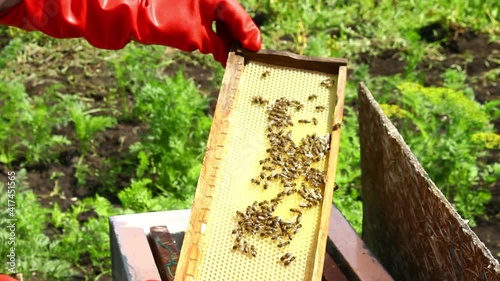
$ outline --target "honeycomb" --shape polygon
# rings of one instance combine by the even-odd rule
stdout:
[[[304,104],[304,108],[298,112],[291,110],[294,126],[289,128],[292,132],[292,138],[296,144],[308,134],[316,133],[319,137],[331,132],[336,96],[337,84],[330,87],[321,86],[321,82],[329,79],[338,80],[335,75],[312,71],[282,67],[256,62],[250,62],[245,67],[241,75],[232,113],[229,117],[230,124],[225,147],[228,153],[218,168],[217,183],[204,231],[205,242],[197,269],[196,280],[209,281],[234,280],[310,280],[316,255],[315,246],[318,233],[321,205],[303,211],[302,220],[302,227],[287,247],[278,248],[275,242],[268,238],[264,239],[258,236],[246,236],[247,243],[254,245],[257,253],[256,258],[233,250],[234,237],[231,233],[236,226],[236,211],[243,211],[255,201],[269,200],[284,189],[281,184],[273,182],[267,190],[251,184],[251,179],[259,175],[261,168],[258,162],[266,157],[266,150],[269,146],[265,130],[268,123],[267,118],[266,107],[254,105],[251,101],[253,96],[261,96],[272,103],[279,98],[284,97],[297,100]],[[294,215],[288,209],[295,208],[304,200],[297,194],[286,196],[273,214],[288,220]],[[284,266],[280,259],[284,254],[290,252],[297,258],[290,265]],[[318,121],[317,125],[297,123],[299,119],[310,119],[315,116]],[[314,165],[326,173],[327,158]],[[314,109],[318,104],[327,108],[322,113]],[[308,101],[309,95],[318,95],[315,101]]]

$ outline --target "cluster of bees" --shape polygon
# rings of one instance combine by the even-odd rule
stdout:
[[[249,244],[245,237],[256,236],[273,241],[279,249],[288,246],[302,226],[301,222],[303,213],[310,208],[320,205],[325,184],[325,175],[323,171],[312,166],[325,158],[330,150],[331,135],[321,136],[314,134],[308,135],[301,139],[297,145],[292,139],[292,131],[288,128],[294,125],[292,119],[292,111],[299,112],[305,107],[301,102],[283,97],[278,99],[270,105],[269,101],[260,96],[252,97],[252,104],[259,106],[268,106],[266,135],[270,145],[266,151],[268,156],[258,162],[261,166],[261,173],[251,180],[251,184],[267,190],[272,183],[279,183],[284,188],[274,198],[260,202],[256,201],[245,210],[236,212],[237,227],[232,232],[235,238],[233,250],[242,252],[250,257],[256,257],[257,252],[254,246]],[[297,207],[290,209],[291,218],[287,220],[273,214],[283,199],[288,196],[300,196],[301,200]],[[290,253],[287,253],[280,258],[280,262],[285,266],[289,265],[297,258]],[[318,121],[315,117],[310,120],[303,119],[298,120],[298,124],[308,124],[317,125]],[[308,102],[316,100],[318,95],[312,95],[308,97]],[[326,107],[320,106],[315,107],[317,112],[323,111]],[[332,86],[326,80],[321,83],[326,87]]]
[[[277,196],[269,201],[265,200],[259,203],[255,201],[251,206],[248,206],[245,212],[236,211],[238,224],[237,228],[233,230],[232,234],[235,235],[235,243],[232,250],[238,250],[255,258],[257,254],[254,246],[249,244],[243,237],[253,235],[257,235],[262,238],[268,238],[275,242],[278,248],[282,248],[289,245],[294,236],[302,227],[301,223],[302,213],[299,209],[293,209],[289,210],[296,215],[289,220],[285,220],[281,217],[272,214],[276,209],[277,205],[283,200],[284,196],[289,196],[285,192],[281,192]]]

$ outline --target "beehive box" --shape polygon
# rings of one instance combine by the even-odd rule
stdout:
[[[345,59],[312,58],[281,52],[264,51],[253,53],[240,50],[230,53],[215,112],[204,161],[180,258],[175,280],[321,280],[339,146],[347,67]]]

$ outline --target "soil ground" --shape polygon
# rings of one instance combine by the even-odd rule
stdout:
[[[473,87],[478,101],[482,103],[500,98],[500,81],[490,81],[483,79],[483,73],[499,67],[500,44],[490,43],[487,35],[474,33],[467,30],[455,30],[435,24],[421,30],[421,34],[427,41],[440,41],[444,49],[444,60],[425,60],[418,66],[423,74],[426,86],[441,86],[443,82],[440,76],[444,69],[457,64],[468,72],[468,84]],[[64,148],[61,152],[58,160],[53,163],[32,165],[27,168],[29,184],[40,200],[41,204],[48,207],[57,202],[63,209],[68,209],[74,202],[74,197],[81,198],[94,196],[105,179],[91,174],[84,188],[75,188],[77,182],[74,166],[81,154],[76,145]],[[133,172],[125,161],[131,144],[139,140],[142,132],[147,129],[145,124],[137,121],[119,120],[119,124],[99,135],[95,153],[86,157],[84,160],[91,170],[105,170],[110,164],[109,159],[116,165],[121,165],[121,173],[115,175],[113,185],[119,190],[125,188],[130,181],[130,176]],[[111,68],[98,61],[86,66],[92,68],[92,73],[101,73],[87,78],[88,69],[73,67],[67,70],[66,76],[46,77],[45,83],[26,82],[26,89],[31,96],[42,94],[43,88],[54,81],[65,84],[65,91],[69,93],[80,92],[93,92],[85,98],[92,100],[98,108],[103,105],[107,94],[106,89],[108,85],[116,85]],[[500,184],[498,181],[491,189],[493,197],[487,208],[486,214],[478,219],[478,226],[473,229],[497,258],[500,254]],[[405,64],[398,50],[389,50],[376,57],[360,56],[359,63],[367,63],[370,67],[370,75],[375,76],[392,75],[404,71]],[[186,75],[195,81],[204,92],[216,96],[218,91],[211,81],[213,77],[210,71],[188,63],[180,62],[168,68],[167,73],[173,73],[182,66]],[[53,133],[62,134],[76,143],[73,128],[69,126]],[[54,180],[50,177],[55,171],[63,174],[57,179],[60,192],[55,196],[50,194],[54,191]],[[7,167],[0,164],[0,181],[6,182]],[[485,161],[489,162],[500,161],[498,152],[493,152]],[[89,211],[78,218],[83,222],[97,215]],[[118,204],[115,191],[108,194],[99,194]],[[86,85],[101,85],[97,91],[86,91]],[[77,81],[89,82],[75,85],[67,81],[70,76]],[[71,60],[72,54],[66,52],[60,61]],[[500,120],[495,120],[496,132],[500,131]],[[131,93],[124,93],[128,102],[132,103]],[[0,49],[8,39],[0,37]],[[48,228],[47,233],[57,233],[57,230]],[[99,280],[111,280],[110,276],[105,276]],[[89,266],[89,271],[100,274]],[[496,61],[491,60],[496,55]],[[120,110],[118,104],[116,109]]]

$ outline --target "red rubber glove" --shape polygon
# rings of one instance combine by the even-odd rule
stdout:
[[[18,281],[18,280],[12,277],[6,275],[0,274],[0,281]]]
[[[225,66],[230,46],[234,40],[239,42],[243,48],[253,51],[258,51],[261,46],[260,31],[240,4],[235,0],[24,0],[19,4],[0,13],[0,24],[14,26],[27,30],[37,30],[57,38],[70,38],[83,37],[95,47],[107,49],[121,49],[132,40],[145,44],[156,44],[174,47],[186,51],[200,50],[204,54],[211,53],[217,61]],[[217,33],[213,31],[212,25],[216,21]]]

